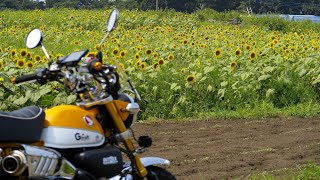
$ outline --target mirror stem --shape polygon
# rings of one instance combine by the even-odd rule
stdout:
[[[102,40],[99,45],[98,49],[100,52],[102,44],[104,43],[108,36],[109,36],[110,32],[107,32],[107,33]]]
[[[44,53],[48,60],[49,63],[51,60],[49,55],[45,48],[42,44],[41,42],[41,46]]]

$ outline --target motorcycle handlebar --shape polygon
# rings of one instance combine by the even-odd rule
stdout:
[[[35,73],[31,74],[30,74],[18,77],[12,78],[11,81],[13,84],[17,84],[23,82],[34,80],[38,79],[37,78],[37,74]]]

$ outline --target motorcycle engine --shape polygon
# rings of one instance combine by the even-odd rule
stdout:
[[[123,162],[121,152],[118,148],[109,146],[98,149],[90,150],[76,154],[75,156],[75,160],[77,164],[77,167],[84,169],[88,172],[95,176],[97,178],[103,177],[108,178],[118,175],[121,173],[123,166]]]

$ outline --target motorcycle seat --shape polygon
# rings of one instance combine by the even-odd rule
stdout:
[[[31,143],[39,141],[41,136],[43,125],[44,125],[45,113],[42,108],[35,106],[28,106],[17,110],[9,112],[0,111],[0,142],[12,142]]]

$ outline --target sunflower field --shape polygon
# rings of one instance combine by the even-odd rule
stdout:
[[[117,61],[120,65],[129,75],[143,98],[141,119],[146,119],[150,117],[161,118],[168,118],[191,117],[202,113],[220,110],[232,111],[241,108],[253,108],[265,103],[277,108],[282,108],[307,103],[316,104],[320,96],[320,32],[314,29],[297,29],[292,26],[284,31],[275,30],[253,23],[249,25],[233,24],[222,21],[203,21],[204,16],[197,13],[189,14],[181,13],[169,10],[159,11],[138,11],[120,10],[120,18],[116,30],[112,32],[110,38],[103,44],[104,62],[113,64]],[[69,104],[75,102],[75,97],[66,93],[60,84],[54,82],[41,86],[35,84],[25,83],[14,85],[10,83],[10,78],[34,72],[36,68],[47,66],[47,60],[40,48],[30,50],[25,48],[25,39],[30,30],[37,27],[42,31],[44,38],[43,43],[53,60],[77,50],[90,49],[89,55],[95,55],[97,45],[106,33],[106,22],[111,10],[86,10],[48,9],[50,10],[16,11],[5,10],[0,13],[0,110],[12,110],[27,105],[35,104],[45,107],[60,104]],[[244,17],[247,21],[255,22],[254,17]]]

